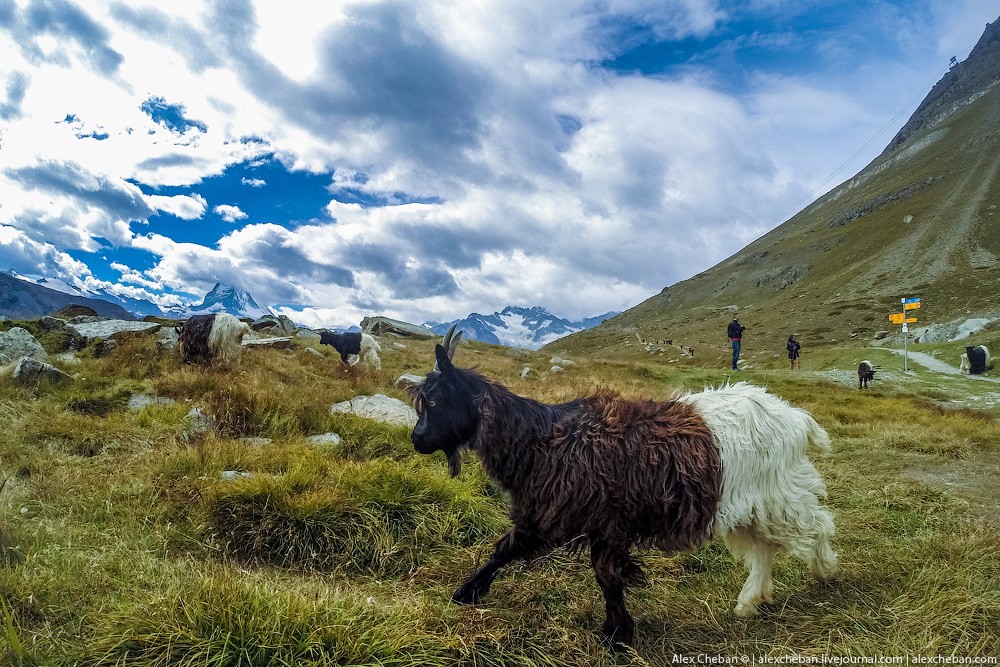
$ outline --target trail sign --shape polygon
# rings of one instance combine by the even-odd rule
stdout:
[[[907,352],[908,330],[908,324],[917,322],[917,317],[906,317],[906,311],[920,308],[920,301],[919,297],[904,298],[904,297],[900,299],[902,312],[889,314],[889,319],[894,324],[901,324],[901,330],[903,334],[904,352],[904,372],[908,371],[908,356]]]

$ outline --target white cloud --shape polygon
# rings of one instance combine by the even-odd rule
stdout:
[[[108,3],[81,0],[82,15],[100,29],[59,36],[49,30],[0,27],[0,225],[0,257],[63,276],[86,268],[67,253],[114,247],[149,252],[156,265],[141,273],[117,261],[112,267],[132,289],[204,293],[218,280],[239,284],[267,303],[283,303],[299,322],[348,324],[376,311],[415,321],[452,318],[513,304],[544,305],[557,315],[574,318],[626,307],[719,261],[805,204],[845,160],[921,89],[957,49],[970,47],[996,11],[993,0],[919,0],[913,8],[859,3],[879,41],[859,51],[854,34],[830,32],[804,45],[794,26],[727,39],[731,15],[810,9],[780,0],[736,6],[712,0],[514,0],[508,3],[338,1],[304,8],[269,3]],[[246,201],[285,187],[281,178],[245,176],[222,198],[200,186],[235,165],[273,152],[286,164],[330,177],[329,221],[277,220],[190,242],[205,225],[183,225],[185,242],[169,239],[155,212],[195,221],[210,207],[203,194],[159,194],[171,187],[194,186],[219,204],[211,209],[229,222],[248,219]],[[638,44],[671,37],[715,44],[677,69],[646,75],[609,69],[606,64]],[[162,98],[205,131],[174,132],[140,109],[150,97]],[[771,49],[785,60],[794,52],[817,68],[790,73],[764,58],[739,60],[745,48]],[[860,152],[845,178],[879,152],[887,137]],[[282,190],[290,209],[297,193]]]
[[[246,219],[249,216],[237,206],[233,205],[219,205],[214,207],[213,211],[222,217],[227,222],[232,223],[238,220]]]
[[[146,195],[145,198],[153,208],[186,220],[192,220],[200,218],[204,215],[207,207],[207,201],[200,195],[176,195],[170,196]]]

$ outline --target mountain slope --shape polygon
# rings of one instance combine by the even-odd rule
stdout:
[[[54,289],[25,280],[0,272],[0,315],[15,319],[34,319],[53,313],[70,304],[84,305],[90,307],[102,317],[131,320],[136,318],[121,306],[100,299],[90,298],[70,293],[61,289]],[[57,286],[66,286],[63,282]]]
[[[736,308],[748,330],[744,343],[752,361],[782,355],[788,334],[797,332],[805,347],[832,343],[862,345],[899,328],[888,323],[888,313],[898,311],[901,297],[921,297],[917,333],[934,325],[986,314],[1000,315],[1000,305],[993,296],[1000,288],[1000,107],[1000,19],[990,25],[968,59],[957,65],[939,82],[883,153],[854,177],[822,197],[788,221],[709,270],[674,285],[602,325],[551,344],[552,350],[609,350],[633,356],[640,348],[633,341],[669,339],[691,346],[712,358],[726,355],[728,344],[724,329]]]

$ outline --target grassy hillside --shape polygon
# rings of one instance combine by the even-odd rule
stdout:
[[[586,556],[558,552],[502,574],[483,606],[454,607],[449,598],[464,576],[488,557],[494,540],[508,527],[505,498],[470,455],[460,478],[449,479],[443,457],[414,454],[407,430],[329,411],[331,404],[364,393],[404,397],[391,381],[404,372],[424,373],[432,363],[432,341],[383,342],[383,371],[344,370],[332,354],[267,350],[247,352],[238,371],[182,367],[176,354],[142,338],[124,342],[108,356],[56,362],[78,378],[72,385],[22,389],[0,380],[0,577],[8,664],[81,665],[664,665],[675,655],[995,655],[1000,645],[1000,566],[995,556],[1000,533],[1000,428],[988,400],[977,410],[975,398],[992,383],[938,378],[921,371],[894,380],[890,353],[874,359],[883,369],[873,389],[864,393],[835,381],[837,372],[850,372],[854,352],[829,348],[804,358],[805,370],[759,369],[743,374],[813,413],[834,437],[834,452],[814,459],[827,481],[837,525],[842,574],[833,585],[814,584],[800,564],[781,558],[776,571],[777,603],[747,622],[731,614],[746,571],[717,543],[683,555],[641,551],[652,584],[628,593],[639,637],[635,655],[610,655],[596,636],[605,609]],[[548,356],[473,343],[460,347],[455,362],[475,367],[521,394],[556,402],[605,384],[635,396],[663,398],[675,387],[695,389],[724,381],[727,373],[650,357],[637,362],[579,356],[561,372],[550,371]],[[192,436],[184,421],[193,405],[217,418],[218,436]],[[175,400],[129,410],[129,398],[139,392]],[[341,445],[310,445],[307,436],[332,431],[343,436]],[[963,400],[961,410],[942,407],[951,398]],[[224,480],[224,470],[247,474]]]

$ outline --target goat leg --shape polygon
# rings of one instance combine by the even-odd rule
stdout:
[[[501,568],[516,559],[528,559],[543,546],[543,542],[535,533],[516,526],[497,542],[489,561],[468,578],[456,591],[453,596],[452,601],[461,605],[474,604],[487,594],[494,579]]]
[[[623,646],[630,646],[634,638],[634,622],[625,605],[624,590],[629,580],[641,575],[641,569],[636,572],[638,564],[630,558],[628,545],[612,545],[602,541],[594,541],[591,545],[591,560],[597,581],[605,597],[606,609],[606,619],[601,632],[615,650],[619,649]]]

